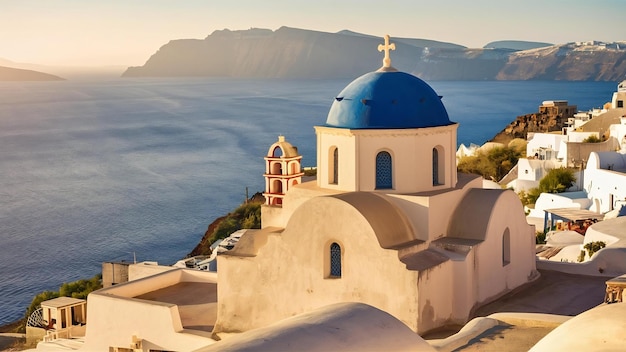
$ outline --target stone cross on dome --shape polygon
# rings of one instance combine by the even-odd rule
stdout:
[[[389,35],[385,35],[384,38],[385,43],[384,44],[379,44],[378,47],[378,51],[380,52],[384,50],[385,54],[383,61],[383,65],[381,69],[381,70],[385,71],[386,70],[392,69],[390,56],[389,54],[390,50],[396,50],[395,43],[389,43],[390,37]]]

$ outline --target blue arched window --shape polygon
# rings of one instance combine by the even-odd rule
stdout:
[[[377,154],[376,159],[376,189],[392,189],[392,159],[390,153],[383,151]]]
[[[334,242],[330,247],[330,277],[341,277],[341,249],[340,245]]]

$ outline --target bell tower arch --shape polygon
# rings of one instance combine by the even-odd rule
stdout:
[[[271,145],[266,156],[264,158],[266,167],[264,175],[265,181],[265,191],[263,194],[266,200],[266,205],[275,206],[282,206],[283,199],[288,190],[295,185],[301,183],[302,173],[301,162],[302,156],[298,153],[297,148],[286,141],[284,136],[278,136],[278,141]]]

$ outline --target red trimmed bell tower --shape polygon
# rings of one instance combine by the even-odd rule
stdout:
[[[298,154],[297,148],[291,145],[289,142],[285,141],[285,137],[281,135],[275,143],[270,147],[266,156],[264,157],[266,168],[264,176],[266,185],[264,195],[267,205],[278,206],[282,206],[283,199],[289,188],[297,184],[301,183],[301,178],[303,174],[301,167],[301,162],[302,156]]]

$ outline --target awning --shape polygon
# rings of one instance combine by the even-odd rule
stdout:
[[[600,221],[604,219],[604,214],[598,213],[588,210],[584,209],[566,208],[557,208],[555,209],[548,209],[544,210],[545,214],[544,221],[544,232],[546,232],[548,228],[548,218],[550,218],[551,226],[554,220],[572,221],[575,222],[589,219],[594,220]]]

